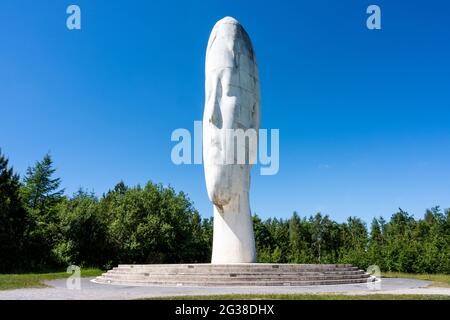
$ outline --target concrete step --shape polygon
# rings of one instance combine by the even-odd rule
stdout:
[[[158,268],[156,267],[165,268],[169,266],[176,266],[180,268],[189,267],[201,267],[210,268],[225,267],[229,268],[238,267],[246,267],[244,266],[253,267],[277,267],[284,268],[288,267],[303,268],[331,268],[350,267],[354,266],[350,264],[307,264],[271,263],[243,263],[221,264],[199,263],[192,263],[188,264],[119,264],[118,267],[129,267],[133,268],[146,267]]]
[[[220,279],[241,278],[250,279],[273,278],[313,279],[326,278],[340,278],[344,279],[359,278],[367,275],[363,273],[349,274],[337,274],[333,273],[321,274],[299,274],[291,273],[285,274],[279,273],[275,274],[267,273],[249,274],[251,273],[219,274],[209,275],[205,273],[195,274],[165,274],[139,273],[117,273],[109,272],[102,275],[106,277],[134,279],[141,279],[139,278],[148,279],[170,279],[174,278],[183,279],[193,279],[191,278],[200,279],[204,278],[207,279]]]
[[[355,284],[360,283],[367,283],[369,279],[356,279],[334,280],[319,280],[297,281],[253,281],[249,282],[245,281],[203,281],[205,282],[197,281],[184,281],[180,282],[174,281],[156,281],[152,282],[146,281],[139,281],[111,280],[100,277],[96,282],[106,284],[110,284],[134,286],[186,286],[190,287],[205,286],[215,286],[219,287],[228,286],[298,286],[321,285]]]
[[[345,277],[358,276],[365,274],[364,272],[355,272],[341,273],[336,272],[316,273],[291,273],[293,272],[285,273],[265,273],[261,272],[255,273],[249,273],[245,272],[241,273],[216,273],[212,274],[204,273],[182,273],[174,274],[153,273],[149,272],[137,273],[130,273],[124,272],[110,271],[102,275],[108,275],[120,277],[121,276],[148,277],[212,277],[238,277],[257,278],[266,276],[275,277],[314,277],[321,276],[325,277],[330,276],[341,276]]]
[[[128,276],[130,275],[138,277],[172,277],[176,276],[181,277],[203,277],[201,276],[210,277],[239,277],[256,278],[263,277],[269,275],[272,277],[304,277],[327,276],[359,276],[364,274],[364,271],[333,272],[288,272],[284,273],[274,272],[269,273],[261,272],[253,273],[249,272],[233,273],[209,273],[205,272],[193,273],[163,273],[141,272],[127,272],[121,271],[111,270],[106,273],[102,275],[123,276]]]
[[[325,268],[305,267],[296,267],[292,266],[286,267],[271,267],[249,266],[238,266],[230,267],[222,266],[212,267],[210,266],[206,267],[201,266],[185,267],[184,266],[180,267],[169,265],[164,268],[148,266],[144,267],[128,267],[120,266],[112,270],[115,270],[129,272],[158,272],[162,271],[162,273],[177,273],[181,272],[188,273],[208,272],[209,273],[217,273],[248,272],[317,272],[332,272],[339,271],[343,272],[348,271],[358,271],[359,269],[355,267],[329,267]]]
[[[141,268],[148,268],[155,269],[159,268],[164,269],[172,267],[176,267],[178,269],[184,269],[182,268],[191,269],[241,269],[250,268],[273,269],[296,269],[294,270],[303,269],[301,270],[317,269],[319,270],[326,269],[347,268],[354,269],[355,267],[351,265],[347,264],[280,264],[251,263],[247,264],[243,263],[241,264],[138,264],[134,265],[124,264],[120,264],[117,268],[130,268],[134,269]]]
[[[200,270],[193,272],[194,271],[178,270],[174,269],[170,270],[152,270],[148,269],[144,270],[125,270],[122,269],[118,270],[111,270],[108,272],[115,274],[134,274],[143,275],[147,274],[162,275],[193,275],[204,274],[209,276],[222,275],[239,274],[254,275],[256,276],[266,274],[288,274],[312,276],[316,275],[339,274],[359,274],[366,272],[362,270],[336,271],[331,270],[323,271],[295,271],[290,270],[288,271],[276,270],[278,271],[270,270],[216,270],[209,272],[206,270]]]
[[[314,281],[337,280],[350,280],[367,279],[367,277],[318,277],[310,278],[306,277],[292,278],[279,278],[265,277],[257,279],[253,278],[210,278],[206,277],[192,278],[182,278],[178,277],[174,278],[154,278],[132,277],[114,277],[108,276],[106,277],[102,277],[106,280],[113,281],[122,281],[133,282],[137,281],[150,282],[170,282],[174,283],[183,282],[216,282],[225,283],[235,281],[248,283],[251,282],[281,281],[283,282],[298,281]]]
[[[223,265],[201,264],[169,264],[167,265],[120,265],[96,278],[94,282],[111,284],[161,286],[172,286],[176,285],[193,286],[277,286],[290,285],[295,286],[350,283],[363,283],[368,281],[369,275],[362,270],[347,264],[327,265],[285,264],[239,264]]]

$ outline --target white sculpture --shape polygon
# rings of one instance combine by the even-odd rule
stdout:
[[[209,198],[213,202],[214,212],[214,225],[212,263],[251,263],[256,261],[256,253],[252,221],[249,203],[250,171],[251,167],[249,144],[244,146],[247,160],[244,164],[237,162],[228,165],[223,161],[231,151],[235,161],[237,156],[233,145],[226,142],[224,130],[229,129],[253,129],[256,133],[260,126],[260,88],[258,72],[255,55],[250,38],[238,21],[230,17],[225,17],[216,23],[210,35],[206,54],[205,73],[205,102],[203,122],[203,144],[205,179]]]

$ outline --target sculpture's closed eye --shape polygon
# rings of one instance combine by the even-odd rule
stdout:
[[[215,94],[212,95],[211,99],[215,99],[214,100],[209,102],[212,104],[212,108],[211,113],[209,119],[209,123],[220,129],[222,128],[223,124],[223,122],[221,110],[220,106],[222,93],[223,92],[222,88],[222,84],[220,78],[218,78],[215,84]]]

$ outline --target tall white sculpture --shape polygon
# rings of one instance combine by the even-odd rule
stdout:
[[[210,35],[206,54],[205,75],[205,102],[203,122],[203,144],[205,179],[209,198],[214,208],[214,225],[212,263],[251,263],[256,261],[256,253],[251,213],[249,203],[250,173],[251,168],[249,143],[245,144],[246,162],[242,164],[238,160],[231,164],[226,159],[231,154],[236,161],[240,151],[226,139],[228,129],[254,129],[253,132],[257,132],[260,126],[260,88],[258,70],[255,55],[250,38],[238,21],[230,17],[225,17],[216,23]]]

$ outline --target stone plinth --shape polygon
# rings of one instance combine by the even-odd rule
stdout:
[[[363,283],[371,280],[370,276],[362,270],[348,264],[272,264],[244,263],[242,264],[182,264],[120,265],[96,278],[93,282],[107,284],[142,286],[293,286],[326,285]]]

